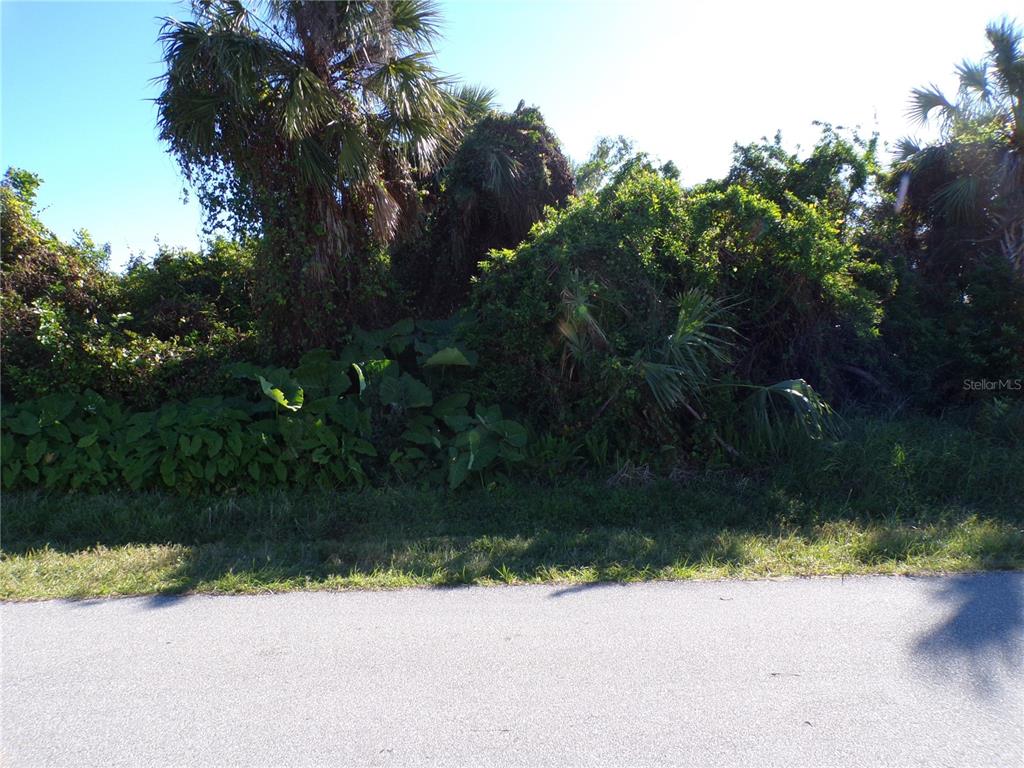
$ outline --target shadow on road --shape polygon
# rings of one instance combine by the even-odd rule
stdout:
[[[1024,574],[1010,573],[977,574],[940,579],[932,595],[933,601],[942,604],[944,619],[916,641],[914,651],[945,677],[962,677],[966,674],[972,683],[983,693],[994,693],[1000,686],[1000,678],[1020,670],[1024,656]]]
[[[609,581],[591,581],[564,587],[557,589],[550,593],[549,598],[558,598],[600,588],[616,586],[624,586],[623,582]]]

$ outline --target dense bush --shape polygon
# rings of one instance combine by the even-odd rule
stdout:
[[[3,410],[2,469],[4,488],[90,489],[96,490],[125,487],[135,490],[168,487],[185,493],[251,491],[270,486],[323,487],[361,487],[372,478],[420,481],[457,487],[471,477],[484,484],[503,477],[509,464],[522,460],[527,435],[522,425],[504,418],[497,406],[470,405],[470,395],[452,390],[452,376],[442,377],[435,371],[466,365],[467,355],[454,347],[438,346],[446,341],[439,334],[416,331],[410,321],[381,332],[359,334],[360,340],[336,358],[324,350],[307,353],[295,370],[261,368],[243,363],[231,369],[235,378],[255,382],[246,388],[256,397],[210,397],[167,403],[153,411],[132,411],[91,391],[81,394],[52,394]],[[437,399],[426,382],[400,369],[398,358],[413,355],[415,342],[424,378],[448,378],[437,389],[450,394]]]
[[[123,277],[106,269],[107,254],[82,231],[74,244],[63,243],[40,224],[34,208],[39,178],[12,168],[0,188],[3,244],[2,315],[3,392],[6,399],[25,400],[58,391],[95,390],[103,396],[150,408],[168,400],[217,392],[223,362],[254,355],[251,303],[248,295],[252,269],[248,248],[222,241],[215,242],[203,253],[162,249],[152,261],[134,260]]]
[[[897,213],[879,221],[880,249],[897,267],[901,283],[884,326],[887,344],[898,368],[900,386],[918,404],[933,408],[993,394],[1019,394],[1024,368],[1024,111],[1024,30],[1005,18],[986,27],[989,48],[981,62],[964,61],[957,66],[958,90],[948,97],[933,85],[912,90],[911,113],[938,128],[938,141],[923,145],[906,138],[898,144],[898,157],[887,182]]]
[[[222,214],[247,236],[238,242],[215,240],[200,253],[164,248],[115,275],[84,231],[69,245],[46,230],[35,213],[38,177],[12,168],[1,185],[3,465],[7,487],[99,488],[173,486],[189,492],[254,490],[265,485],[348,486],[399,481],[457,486],[470,477],[487,485],[517,463],[550,479],[594,467],[606,472],[646,466],[665,472],[724,460],[751,467],[807,445],[788,436],[838,437],[832,405],[940,409],[967,403],[982,413],[974,427],[1020,435],[1018,398],[1024,369],[1024,185],[1019,100],[1020,33],[1006,23],[989,28],[992,53],[986,66],[963,65],[956,100],[924,88],[913,93],[922,116],[940,112],[940,142],[922,147],[903,141],[899,161],[886,171],[877,159],[877,142],[824,125],[819,142],[803,157],[784,148],[780,136],[736,148],[728,175],[687,189],[672,162],[657,166],[623,138],[600,141],[589,161],[575,166],[584,194],[575,194],[572,168],[536,108],[492,112],[487,91],[452,90],[426,69],[405,73],[426,90],[402,129],[384,116],[338,114],[354,92],[373,97],[382,83],[360,76],[349,94],[324,89],[330,73],[310,72],[226,5],[203,6],[200,25],[169,22],[164,34],[169,70],[160,104],[163,130],[215,223]],[[326,4],[309,11],[311,25],[358,33],[376,7],[348,4],[334,17]],[[403,41],[410,18],[386,18],[381,39]],[[411,309],[418,319],[367,333],[353,324],[370,318],[377,328]],[[256,400],[239,393],[239,376],[255,381]],[[250,60],[237,32],[268,58]],[[309,98],[288,90],[301,80]],[[230,136],[212,130],[228,118]],[[230,86],[232,101],[211,99]],[[296,37],[293,54],[311,44]]]
[[[816,373],[815,357],[829,352],[838,337],[874,333],[879,298],[856,281],[857,249],[839,235],[837,224],[812,205],[791,196],[786,209],[738,184],[689,193],[639,158],[597,194],[586,195],[538,225],[518,249],[492,252],[474,289],[473,303],[480,322],[468,332],[481,353],[481,388],[493,398],[572,429],[598,429],[614,434],[614,441],[655,452],[668,448],[673,454],[708,428],[712,410],[724,415],[735,411],[736,384],[763,383]],[[804,383],[783,389],[811,393]],[[696,370],[703,382],[697,387],[691,377]],[[666,405],[675,406],[675,413],[666,418]]]
[[[931,410],[997,396],[1020,396],[1024,372],[1024,280],[1014,274],[1010,266],[1000,254],[988,252],[971,255],[972,263],[958,275],[929,276],[913,265],[911,257],[895,255],[900,287],[887,306],[882,331],[889,358],[889,377],[910,404]]]
[[[987,382],[996,387],[1021,380],[1024,369],[1024,271],[1017,271],[1003,252],[993,224],[981,216],[965,215],[949,209],[943,191],[957,182],[957,172],[949,157],[941,153],[909,174],[907,164],[898,165],[886,177],[886,193],[866,240],[874,258],[894,272],[897,287],[887,304],[881,330],[888,361],[880,369],[911,404],[932,410],[1014,392],[1003,389],[971,388],[971,382]],[[897,199],[901,202],[899,212],[894,210]]]
[[[227,333],[251,334],[257,325],[253,307],[253,244],[239,244],[218,237],[201,252],[163,247],[150,259],[136,257],[130,261],[118,284],[121,310],[132,315],[131,329],[138,333],[152,335],[166,341],[172,337],[211,339]]]

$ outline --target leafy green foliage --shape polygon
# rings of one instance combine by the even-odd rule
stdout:
[[[921,119],[939,119],[940,141],[924,147],[905,141],[894,168],[879,165],[877,140],[825,124],[810,153],[790,152],[778,136],[736,148],[727,177],[684,188],[674,164],[658,165],[624,138],[600,140],[589,160],[571,167],[536,108],[498,113],[484,88],[456,88],[434,70],[425,52],[436,32],[436,11],[423,0],[376,3],[197,3],[194,22],[167,21],[162,37],[168,66],[159,105],[162,132],[214,224],[231,221],[242,239],[213,241],[200,253],[161,248],[152,259],[135,259],[121,276],[108,271],[108,253],[83,231],[68,245],[49,233],[35,214],[39,177],[11,168],[2,182],[3,468],[10,488],[171,488],[190,493],[258,490],[267,485],[348,487],[403,482],[452,488],[503,483],[517,465],[549,478],[593,468],[623,482],[728,462],[752,466],[824,443],[823,457],[846,439],[832,402],[845,412],[863,402],[937,409],[977,398],[974,429],[987,435],[1020,435],[1018,410],[1012,400],[1024,366],[1021,31],[1008,22],[991,25],[986,61],[960,64],[954,98],[931,86],[915,90],[912,105]],[[419,319],[393,322],[409,304]]]
[[[262,235],[257,258],[259,312],[280,357],[292,359],[304,350],[334,345],[355,323],[385,316],[386,244],[415,223],[420,207],[415,181],[431,172],[450,153],[475,102],[465,104],[431,62],[431,45],[438,33],[437,12],[430,0],[386,0],[382,2],[287,2],[252,6],[220,0],[193,4],[194,21],[166,20],[161,36],[167,68],[158,102],[161,136],[196,190],[212,225],[231,222],[240,233]]]
[[[826,206],[787,193],[784,208],[742,184],[687,191],[640,159],[597,194],[584,196],[534,229],[529,240],[515,251],[493,251],[473,292],[479,323],[468,331],[473,346],[481,350],[481,384],[490,397],[574,430],[589,429],[608,435],[615,449],[662,454],[674,461],[694,446],[735,455],[713,424],[734,409],[729,400],[744,397],[750,381],[792,380],[793,371],[807,372],[827,384],[827,365],[845,337],[872,336],[879,316],[879,298],[856,280],[857,248],[841,234],[839,221]],[[825,404],[808,384],[773,390],[798,418],[813,412],[816,434],[828,434]]]
[[[209,339],[233,330],[241,334],[251,334],[256,326],[253,304],[255,243],[232,243],[222,237],[214,240],[201,252],[163,247],[150,259],[135,257],[129,262],[119,283],[119,311],[130,313],[132,331],[166,340],[174,337]]]
[[[126,487],[133,490],[163,488],[182,493],[254,492],[265,487],[362,487],[375,477],[443,479],[452,489],[475,477],[488,484],[506,476],[509,465],[522,460],[527,431],[518,423],[503,418],[499,408],[477,405],[470,416],[470,395],[454,393],[435,403],[433,390],[423,381],[400,368],[396,358],[366,357],[390,349],[397,359],[412,348],[413,324],[403,323],[383,331],[361,334],[362,339],[335,357],[322,349],[305,354],[294,370],[238,364],[229,369],[236,379],[255,382],[250,396],[196,398],[185,403],[168,403],[153,411],[132,411],[91,391],[81,394],[52,394],[5,409],[2,422],[2,471],[4,488],[100,489]],[[373,442],[389,445],[388,423],[399,422],[402,434],[385,462]]]
[[[919,209],[929,209],[933,217],[956,224],[980,226],[987,236],[980,239],[1004,257],[1019,276],[1024,274],[1024,93],[1024,30],[1007,19],[990,24],[985,31],[990,48],[982,62],[963,61],[955,70],[960,84],[955,98],[948,98],[934,85],[913,89],[909,113],[921,123],[937,122],[942,137],[938,143],[923,147],[910,139],[904,139],[899,146],[900,172],[906,176],[908,184],[904,201]]]
[[[596,192],[613,179],[636,154],[633,142],[620,134],[615,138],[603,137],[598,140],[587,160],[574,164],[573,171],[579,193]]]
[[[411,303],[422,316],[447,316],[465,304],[471,278],[479,271],[477,265],[490,249],[513,247],[525,238],[532,225],[542,217],[545,207],[562,205],[574,191],[573,175],[556,139],[538,110],[521,104],[513,113],[489,112],[475,122],[427,190],[426,205],[429,211],[422,234],[396,250],[392,260],[398,279],[411,294]]]
[[[251,278],[251,261],[248,249],[219,240],[203,253],[161,250],[151,262],[135,260],[123,277],[106,270],[107,251],[94,245],[86,232],[80,232],[74,244],[63,243],[44,228],[33,209],[39,178],[11,168],[0,188],[0,217],[3,223],[4,251],[0,313],[2,324],[3,392],[7,399],[25,400],[55,391],[92,389],[107,397],[124,400],[137,406],[152,407],[169,399],[216,393],[219,380],[218,372],[224,361],[254,354],[252,314],[246,292]]]
[[[937,123],[940,140],[927,146],[906,138],[900,143],[896,164],[888,176],[885,202],[876,213],[872,237],[879,259],[893,264],[900,286],[888,309],[883,332],[890,358],[898,361],[889,377],[917,403],[931,408],[992,393],[970,389],[968,382],[1017,380],[1024,369],[1024,117],[1024,39],[1020,28],[1006,20],[988,25],[989,52],[981,62],[963,62],[956,68],[960,86],[955,96],[949,98],[933,85],[912,91],[910,111],[919,121]]]
[[[597,141],[589,157],[585,161],[572,164],[577,189],[580,193],[597,192],[632,166],[641,163],[650,163],[650,159],[646,154],[636,150],[633,141],[619,134],[616,138],[602,137]],[[680,175],[679,169],[671,160],[660,165],[659,172],[667,179],[678,180]]]

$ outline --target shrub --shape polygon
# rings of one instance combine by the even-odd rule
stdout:
[[[886,178],[886,195],[875,211],[867,244],[873,258],[893,272],[897,285],[886,305],[881,331],[886,357],[879,366],[880,373],[911,404],[931,410],[991,397],[1001,392],[969,388],[968,382],[986,380],[994,382],[1020,379],[1024,366],[1024,276],[1016,272],[983,222],[949,213],[934,189],[945,189],[954,175],[938,161],[927,168],[916,170],[899,211],[895,210],[901,187],[909,178],[898,168]]]
[[[85,233],[81,234],[77,245],[64,244],[42,226],[35,213],[35,194],[42,180],[24,171],[9,169],[0,188],[0,234],[2,238],[2,288],[0,306],[2,325],[3,391],[6,398],[26,398],[63,385],[83,384],[98,372],[89,362],[89,354],[80,347],[100,340],[111,319],[109,309],[116,291],[116,279],[102,268],[106,253],[95,248]],[[64,341],[70,338],[82,341],[72,349]]]
[[[522,459],[527,433],[520,424],[503,418],[500,408],[471,403],[470,395],[455,391],[435,401],[434,389],[399,366],[398,358],[420,350],[422,377],[435,378],[439,369],[468,364],[468,354],[450,346],[436,348],[440,336],[405,323],[374,333],[358,333],[359,340],[336,357],[323,350],[306,353],[296,369],[267,369],[248,364],[235,365],[230,372],[237,379],[252,380],[251,396],[209,397],[167,403],[155,410],[133,411],[94,392],[50,394],[3,410],[2,469],[4,488],[84,489],[91,491],[122,487],[134,490],[168,488],[184,493],[256,491],[265,487],[361,487],[373,477],[423,481],[457,488],[470,477],[485,484],[503,478],[509,465]],[[451,378],[437,390],[452,390]]]
[[[218,240],[204,253],[163,249],[150,264],[136,259],[123,277],[106,270],[107,250],[96,247],[84,231],[73,244],[63,243],[43,227],[34,210],[39,178],[11,168],[0,188],[2,199],[3,273],[0,309],[2,323],[3,393],[6,399],[27,400],[53,392],[91,390],[134,406],[153,407],[170,399],[217,393],[223,382],[217,374],[225,361],[254,354],[252,319],[248,295],[252,262],[247,248]]]
[[[120,310],[132,314],[130,328],[137,333],[156,336],[164,341],[175,337],[209,339],[229,328],[241,333],[251,333],[257,324],[253,309],[253,252],[256,244],[233,242],[218,237],[201,252],[178,248],[161,247],[151,261],[136,257],[130,261],[119,283]]]
[[[791,377],[821,370],[809,363],[843,335],[871,334],[877,319],[877,297],[855,281],[856,249],[840,237],[835,223],[811,204],[792,198],[787,210],[741,186],[687,193],[640,158],[598,193],[580,198],[535,227],[529,240],[514,250],[492,251],[474,288],[473,305],[480,322],[469,331],[473,346],[481,351],[481,392],[567,430],[599,432],[630,451],[677,454],[697,441],[723,445],[707,408],[726,414],[732,410],[738,385],[786,378],[766,397],[802,404],[821,416],[825,406],[810,386]]]

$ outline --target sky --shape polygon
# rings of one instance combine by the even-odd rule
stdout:
[[[685,184],[726,173],[734,142],[746,143],[781,130],[786,145],[810,147],[817,133],[814,120],[879,132],[889,144],[906,135],[927,135],[905,117],[909,89],[932,82],[951,87],[955,62],[984,54],[986,22],[1021,10],[1013,0],[948,1],[862,0],[855,2],[784,0],[777,2],[654,0],[442,0],[444,38],[437,47],[436,63],[443,71],[496,90],[501,107],[512,110],[521,99],[539,107],[572,159],[585,159],[598,137],[624,134],[640,149],[680,167]],[[186,4],[159,2],[58,2],[0,1],[2,88],[0,92],[0,162],[34,171],[45,180],[39,195],[44,223],[65,240],[84,227],[98,243],[110,243],[113,267],[123,266],[130,256],[155,252],[156,243],[196,247],[202,239],[201,214],[194,200],[182,202],[183,179],[157,136],[154,99],[163,65],[157,38],[162,16],[189,17]]]

